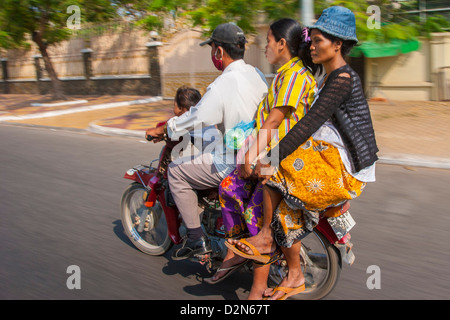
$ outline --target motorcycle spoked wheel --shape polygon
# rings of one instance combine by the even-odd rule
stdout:
[[[297,295],[291,297],[291,299],[298,300],[318,300],[324,298],[333,290],[339,279],[341,268],[340,256],[336,248],[318,231],[314,230],[313,232],[302,240],[302,246],[300,255],[303,273],[305,277],[305,283],[306,287],[305,291]],[[272,264],[269,277],[275,284],[279,284],[287,274],[288,269],[285,262],[282,261]]]
[[[146,188],[141,184],[136,182],[129,185],[123,195],[121,203],[121,218],[125,233],[134,245],[141,251],[150,255],[161,255],[167,252],[173,244],[168,233],[167,224],[164,213],[159,201],[156,201],[154,207],[150,208],[145,207],[143,196]]]

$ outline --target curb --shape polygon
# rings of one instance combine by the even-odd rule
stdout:
[[[31,106],[38,107],[48,107],[63,106],[77,104],[89,103],[88,102],[87,100],[76,100],[74,101],[63,102],[57,103],[31,103]]]
[[[117,128],[105,127],[100,126],[93,123],[89,124],[89,125],[87,129],[88,131],[93,133],[105,135],[120,136],[126,136],[140,138],[145,139],[145,130],[139,131],[141,130],[130,130]]]
[[[69,114],[103,109],[122,107],[133,105],[150,103],[155,102],[162,101],[163,98],[160,96],[156,96],[158,97],[154,97],[129,101],[116,102],[94,105],[68,109],[62,110],[51,111],[39,113],[20,116],[0,116],[0,122],[4,121],[19,120],[35,119],[42,118],[51,117]]]
[[[416,155],[399,154],[391,155],[379,156],[378,163],[409,166],[418,167],[425,167],[439,169],[450,169],[450,159],[442,158],[420,157]]]

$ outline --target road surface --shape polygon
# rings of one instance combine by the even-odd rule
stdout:
[[[134,138],[101,136],[79,131],[27,127],[1,124],[0,129],[0,288],[0,299],[119,299],[230,300],[245,299],[251,284],[251,275],[245,272],[237,273],[218,285],[208,285],[201,280],[209,274],[200,265],[187,261],[174,261],[170,258],[171,250],[165,256],[153,257],[139,252],[124,235],[119,210],[121,196],[129,181],[122,178],[127,169],[157,157],[161,144],[156,145]],[[351,266],[344,265],[338,285],[326,299],[448,299],[450,295],[450,251],[448,247],[450,224],[450,199],[448,189],[450,182],[450,170],[405,167],[379,164],[377,168],[377,183],[369,184],[361,197],[353,201],[351,212],[357,223],[352,232],[356,262]],[[69,289],[74,270],[70,268],[80,268],[80,288]],[[378,270],[380,287],[369,289],[372,278],[375,274],[373,270]]]

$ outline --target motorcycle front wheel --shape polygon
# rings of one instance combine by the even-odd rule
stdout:
[[[302,246],[300,256],[302,266],[302,270],[305,277],[305,291],[292,297],[292,299],[299,300],[315,300],[322,299],[331,292],[337,283],[340,275],[341,267],[340,255],[337,250],[318,230],[314,230],[311,234],[304,238],[301,242]],[[271,265],[270,278],[275,284],[279,284],[287,274],[288,269],[285,260],[281,260]]]
[[[156,201],[154,206],[149,208],[144,205],[144,197],[145,187],[141,184],[136,182],[129,185],[122,196],[121,207],[121,219],[125,233],[134,245],[141,251],[150,255],[161,255],[168,251],[173,244],[169,236],[165,215],[159,201]]]

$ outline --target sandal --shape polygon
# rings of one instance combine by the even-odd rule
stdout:
[[[260,254],[258,250],[251,244],[245,239],[240,239],[239,241],[243,244],[250,248],[252,250],[253,254],[248,254],[242,251],[234,245],[229,243],[228,241],[225,241],[225,245],[236,254],[240,256],[244,257],[248,259],[254,260],[263,264],[269,264],[272,259],[279,254],[279,251],[277,250],[269,254]],[[276,261],[277,260],[273,260],[272,262]]]
[[[255,260],[253,262],[258,265],[269,265],[277,261],[281,258],[283,254],[281,250],[277,247],[277,248],[274,252],[270,254],[271,257],[269,261],[265,263],[260,262]]]
[[[236,265],[226,268],[221,268],[217,269],[215,274],[222,271],[229,271],[223,275],[223,276],[216,280],[213,280],[214,276],[209,278],[205,278],[204,281],[210,284],[215,284],[220,282],[225,279],[242,266],[246,264],[248,261],[246,260]]]
[[[303,284],[298,287],[293,288],[287,287],[283,287],[277,286],[273,291],[272,296],[278,291],[280,291],[284,293],[284,295],[278,299],[276,300],[285,300],[290,297],[294,295],[298,294],[304,291],[305,289],[305,284]],[[266,300],[270,297],[267,297],[263,300]]]

